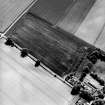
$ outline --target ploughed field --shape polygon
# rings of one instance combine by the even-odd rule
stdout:
[[[70,72],[77,63],[79,59],[82,55],[77,50],[85,46],[91,46],[73,35],[66,32],[60,29],[56,29],[52,27],[48,23],[36,16],[31,13],[28,13],[18,21],[16,25],[12,28],[11,29],[7,34],[8,37],[12,37],[12,38],[19,46],[23,48],[27,48],[30,50],[30,54],[37,58],[38,59],[49,68],[54,72],[61,76],[62,76],[66,73]]]

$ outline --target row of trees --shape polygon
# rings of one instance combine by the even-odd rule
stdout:
[[[7,38],[5,44],[6,45],[11,47],[15,47],[13,46],[17,47],[16,46],[14,42],[11,38]],[[30,51],[26,48],[23,48],[21,51],[21,55],[20,53],[21,57],[23,57],[23,58],[27,56],[28,56],[29,52]],[[35,63],[35,67],[41,66],[40,65],[40,60],[37,60]]]
[[[74,85],[71,91],[71,94],[74,95],[78,95],[82,98],[89,102],[90,104],[90,102],[95,100],[98,99],[104,99],[104,93],[100,90],[101,91],[97,91],[97,95],[91,93],[89,90],[85,89],[83,85],[80,84],[82,83],[78,83]],[[100,103],[100,105],[101,105],[101,104]]]
[[[92,102],[90,101],[95,100],[95,96],[91,94],[93,93],[89,92],[89,90],[83,89],[82,89],[79,94],[79,96],[89,102]]]
[[[96,100],[96,98],[101,99],[105,98],[104,97],[105,89],[104,83],[105,85],[104,81],[105,80],[103,80],[96,74],[92,72],[90,73],[90,71],[89,67],[91,68],[92,67],[90,63],[89,65],[91,66],[86,66],[83,68],[83,71],[79,79],[80,81],[80,82],[74,85],[71,92],[72,95],[78,95],[82,98],[89,102],[89,104],[92,100],[93,101],[92,105],[100,105],[95,103],[97,103],[97,102],[93,100]],[[82,84],[82,83],[84,79],[87,74],[90,74],[91,76],[93,79],[97,80],[100,84],[100,85],[104,86],[102,91],[100,90],[101,91],[97,91],[97,95],[95,95],[90,92],[88,91],[90,90],[85,89],[83,85]],[[105,105],[105,104],[99,104],[101,105]]]
[[[90,69],[91,69],[89,66],[85,66],[84,65],[83,70],[79,79],[82,83],[83,81],[86,76],[86,75],[90,73]]]
[[[90,74],[91,77],[100,83],[100,85],[104,86],[105,85],[105,81],[98,76],[97,74],[92,72],[90,73],[90,71],[94,63],[95,64],[99,58],[101,61],[105,61],[105,53],[103,52],[99,49],[95,49],[94,51],[90,51],[90,52],[87,56],[87,58],[90,59],[88,60],[92,62],[90,63],[86,66],[83,68],[83,71],[79,79],[81,82],[83,81],[87,74],[91,73]],[[89,52],[89,51],[88,50],[88,52]]]
[[[97,60],[105,61],[105,53],[103,53],[99,50],[101,49],[97,49],[95,50],[90,54],[86,57],[92,62],[88,65],[90,66],[85,66],[83,69],[83,71],[79,79],[80,82],[84,82],[83,81],[87,74],[90,74],[91,77],[97,81],[98,81],[101,86],[104,86],[102,91],[100,90],[101,91],[97,91],[97,95],[95,95],[90,92],[88,92],[90,91],[86,89],[79,83],[78,85],[78,83],[73,86],[71,93],[73,95],[78,95],[82,98],[89,102],[89,103],[92,102],[92,104],[90,105],[105,105],[105,101],[102,99],[104,99],[105,89],[105,81],[99,77],[96,73],[90,72],[91,69],[93,65],[91,64],[96,64]]]
[[[103,52],[99,49],[95,49],[95,50],[91,52],[93,53],[88,54],[87,58],[94,64],[96,63],[98,59],[105,62],[105,53]]]
[[[103,86],[105,85],[105,81],[99,77],[96,73],[91,72],[90,75],[92,78],[99,82],[100,85]]]
[[[87,65],[83,67],[83,69],[81,73],[81,75],[79,79],[79,81],[83,82],[83,81],[87,74],[89,74],[92,67],[93,66],[92,63],[88,63]],[[65,79],[67,81],[73,77],[73,75],[74,77],[76,73],[72,73],[68,75]]]
[[[71,94],[74,95],[78,95],[82,98],[89,102],[95,99],[95,96],[93,95],[80,84],[75,84],[77,85],[74,85],[71,91]]]

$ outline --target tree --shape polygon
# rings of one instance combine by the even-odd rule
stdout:
[[[87,65],[89,69],[90,71],[91,69],[93,66],[94,65],[90,62],[88,62]]]
[[[105,95],[105,84],[104,87],[103,86],[102,90]]]
[[[98,95],[96,96],[101,99],[105,98],[104,97],[104,95],[102,91],[100,90],[98,91],[97,92]]]
[[[86,73],[84,72],[83,71],[79,79],[82,83],[85,77],[86,77]]]
[[[87,57],[94,65],[97,61],[97,60],[101,58],[102,54],[101,55],[101,50],[97,48],[92,51],[88,51],[90,52]]]
[[[88,66],[84,66],[83,68],[83,72],[87,74],[90,72],[89,67]]]
[[[67,82],[70,78],[70,76],[67,76],[65,79]]]
[[[21,57],[26,57],[28,54],[28,49],[27,48],[23,48],[21,51]]]
[[[89,102],[95,99],[95,95],[94,97],[88,90],[81,90],[79,94],[79,96]]]
[[[71,91],[71,94],[74,95],[78,95],[82,86],[80,85],[82,84],[78,83],[76,84],[75,84]]]
[[[84,66],[83,69],[82,73],[79,79],[81,82],[83,81],[86,76],[90,71],[88,66]]]
[[[5,41],[5,45],[9,46],[14,47],[14,43],[12,39],[11,38],[7,38],[6,43]]]
[[[102,54],[100,58],[100,60],[105,62],[105,54]]]
[[[98,83],[102,86],[104,86],[105,82],[104,80],[99,77],[96,73],[91,72],[90,75],[90,76],[98,82],[100,82]]]
[[[92,72],[91,71],[90,75],[93,79],[97,79],[98,77],[96,73]]]
[[[40,60],[37,60],[35,64],[35,68],[36,67],[40,66]]]
[[[93,64],[97,64],[96,63],[98,59],[96,55],[90,55],[87,57]]]
[[[97,80],[101,86],[104,86],[105,82],[103,79],[99,78]]]

